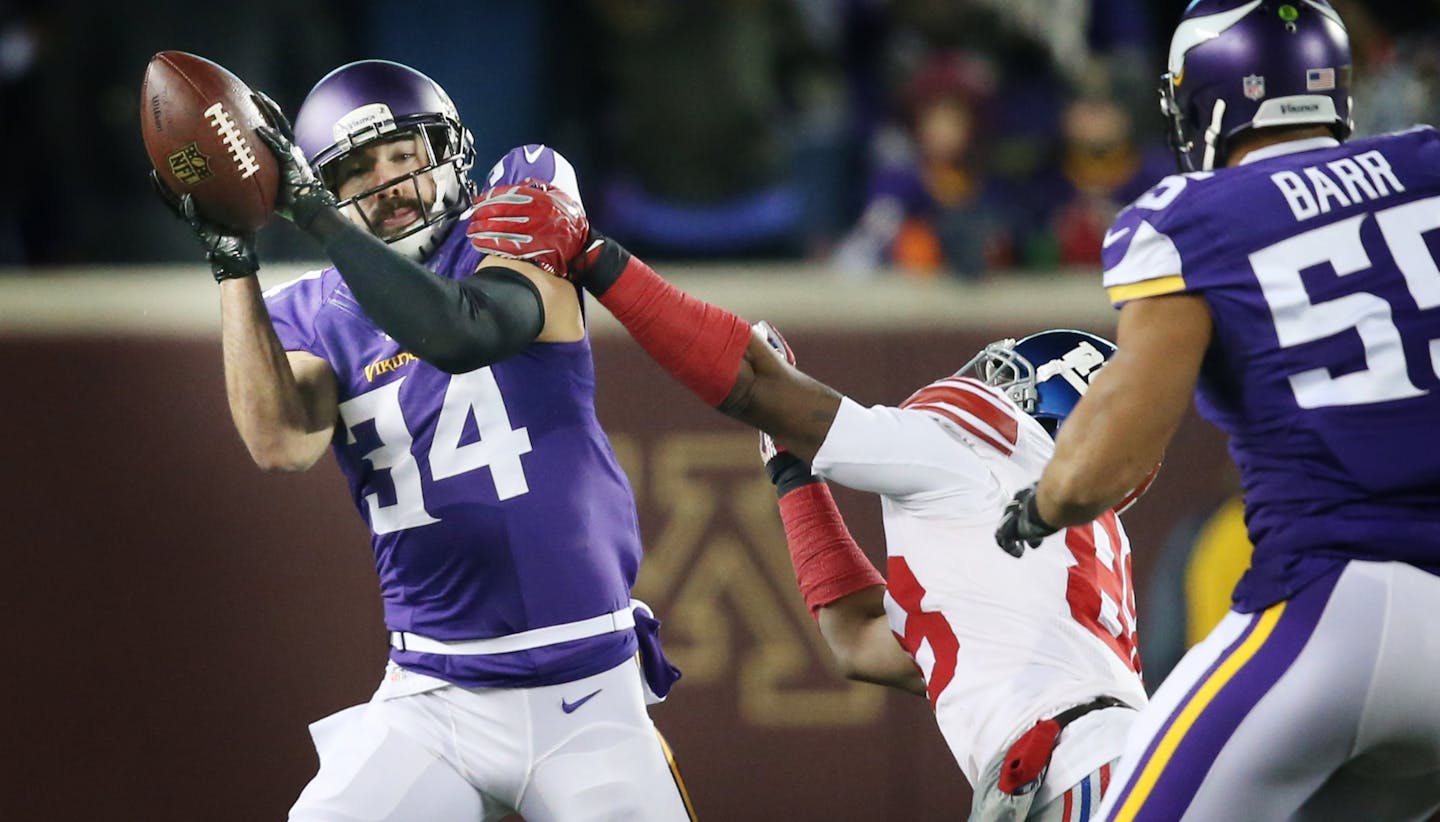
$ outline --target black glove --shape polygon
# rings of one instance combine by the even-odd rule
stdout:
[[[1001,522],[995,533],[995,538],[998,545],[1009,554],[1018,558],[1023,555],[1025,547],[1037,548],[1043,539],[1060,530],[1045,522],[1038,513],[1035,484],[1019,491],[1007,505]]]
[[[276,203],[276,212],[302,229],[307,229],[314,218],[324,208],[333,207],[338,203],[335,195],[323,186],[296,143],[292,126],[277,104],[261,91],[253,93],[256,102],[271,125],[257,127],[256,131],[275,156],[279,164],[279,187]]]
[[[199,215],[191,193],[180,196],[171,191],[160,179],[153,169],[150,174],[151,184],[163,203],[179,218],[188,224],[204,249],[216,282],[252,276],[258,271],[259,265],[253,234],[239,234],[209,221]]]

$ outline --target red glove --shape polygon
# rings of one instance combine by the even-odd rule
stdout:
[[[581,254],[590,233],[588,219],[579,204],[558,188],[549,183],[529,178],[520,183],[491,189],[476,202],[465,233],[475,248],[486,253],[530,262],[551,273],[567,279],[572,279],[569,263]]]

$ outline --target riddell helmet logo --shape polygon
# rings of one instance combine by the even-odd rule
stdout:
[[[196,142],[192,142],[166,157],[171,173],[182,183],[188,186],[194,186],[213,176],[209,158],[200,151]]]
[[[383,133],[395,130],[396,126],[395,118],[389,107],[381,102],[361,106],[350,111],[335,122],[332,129],[332,135],[337,144],[349,141],[353,144],[363,143]]]
[[[1314,114],[1319,112],[1320,106],[1315,103],[1302,103],[1300,104],[1286,103],[1280,106],[1281,114]]]
[[[1243,93],[1246,98],[1252,100],[1259,100],[1265,97],[1266,92],[1265,87],[1265,77],[1251,74],[1243,78]]]

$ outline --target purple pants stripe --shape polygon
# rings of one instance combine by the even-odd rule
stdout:
[[[1247,629],[1221,653],[1180,702],[1148,746],[1122,790],[1110,819],[1126,822],[1155,822],[1180,819],[1204,780],[1209,769],[1241,722],[1291,666],[1313,633],[1337,581],[1338,572],[1315,582],[1291,599],[1254,614]]]

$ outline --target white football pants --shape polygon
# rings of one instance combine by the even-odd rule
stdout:
[[[1127,822],[1231,822],[1424,820],[1440,805],[1440,637],[1435,616],[1440,597],[1440,577],[1398,562],[1350,561],[1339,574],[1317,580],[1287,600],[1255,614],[1231,613],[1176,666],[1132,726],[1118,772],[1101,808],[1103,819]]]
[[[667,746],[647,714],[637,663],[631,660],[609,671],[562,685],[520,689],[446,687],[351,707],[310,726],[320,760],[319,771],[290,810],[290,822],[490,822],[517,811],[529,822],[582,822],[586,820],[624,820],[668,822],[693,819],[688,796]]]

